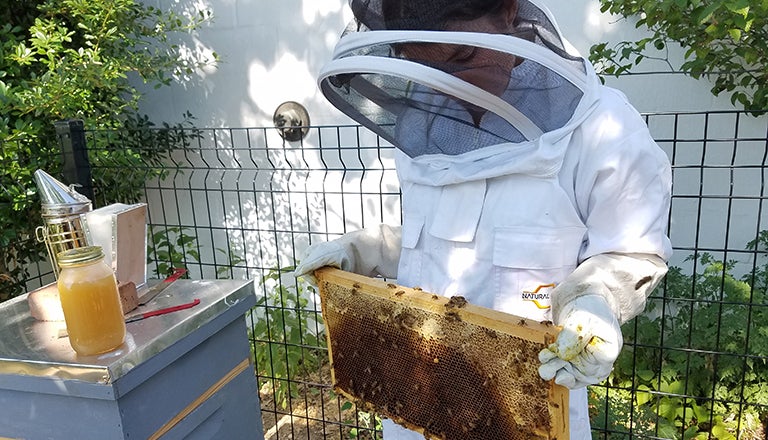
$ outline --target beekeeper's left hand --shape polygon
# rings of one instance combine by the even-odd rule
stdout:
[[[622,347],[623,340],[619,323],[604,297],[595,293],[575,298],[562,306],[555,318],[555,324],[560,325],[562,329],[555,341],[539,353],[540,366],[539,373],[544,380],[555,379],[556,383],[574,389],[598,383],[606,379],[610,373]]]

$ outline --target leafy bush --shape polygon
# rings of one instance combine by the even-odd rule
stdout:
[[[635,41],[623,41],[610,48],[606,42],[595,45],[590,49],[590,60],[598,66],[599,73],[618,76],[629,71],[633,67],[650,58],[662,59],[673,68],[667,52],[669,45],[678,44],[685,50],[684,61],[678,68],[695,78],[706,77],[714,81],[711,91],[715,96],[725,92],[730,94],[732,104],[741,104],[745,109],[756,112],[768,109],[768,52],[766,44],[768,40],[768,3],[748,0],[601,0],[601,11],[637,19],[635,26],[649,29],[650,35]]]
[[[157,226],[150,225],[147,229],[148,239],[147,264],[154,265],[153,272],[154,277],[162,279],[172,274],[175,268],[182,268],[187,269],[187,264],[191,261],[200,262],[200,255],[196,236],[186,232],[188,228],[179,227]]]
[[[357,420],[345,420],[344,423],[355,426],[355,427],[349,429],[348,434],[348,438],[353,439],[368,438],[379,439],[383,438],[380,434],[383,428],[381,417],[373,413],[357,410],[352,402],[346,400],[341,407],[341,411],[350,411],[354,410],[355,418]]]
[[[673,439],[713,438],[720,439],[751,438],[748,433],[757,433],[764,429],[761,423],[768,415],[768,281],[768,264],[764,252],[768,244],[768,232],[764,232],[746,247],[753,250],[760,263],[753,272],[737,278],[733,274],[735,261],[722,262],[706,252],[697,256],[702,270],[688,276],[678,268],[672,268],[666,278],[663,297],[650,303],[645,313],[623,328],[626,345],[608,382],[612,388],[605,390],[594,387],[592,392],[598,427],[607,420],[609,428],[628,429],[632,420],[634,435],[651,434]],[[630,408],[636,408],[634,415],[627,412]]]
[[[120,128],[127,115],[134,115],[140,97],[128,80],[128,75],[136,75],[142,80],[158,85],[169,85],[175,77],[191,73],[195,68],[216,60],[212,59],[190,59],[183,56],[179,47],[169,41],[169,36],[175,32],[190,32],[211,18],[209,11],[201,11],[195,16],[184,16],[171,10],[163,10],[132,0],[44,0],[18,3],[15,10],[5,11],[3,24],[0,28],[2,56],[0,60],[0,134],[7,140],[36,137],[53,121],[71,118],[84,119],[90,127]]]
[[[181,124],[159,128],[137,113],[139,95],[129,80],[129,75],[160,87],[190,74],[196,67],[215,63],[218,58],[191,58],[182,56],[181,48],[171,42],[169,36],[177,32],[191,32],[212,17],[208,11],[200,11],[190,16],[156,8],[133,0],[9,0],[0,11],[0,124],[0,161],[5,164],[0,171],[0,255],[0,301],[24,292],[22,280],[28,276],[27,265],[43,260],[46,254],[43,246],[35,240],[34,228],[42,222],[33,172],[41,168],[55,177],[60,176],[62,163],[53,123],[65,119],[81,119],[90,130],[133,129],[128,136],[130,147],[100,137],[89,148],[90,163],[104,171],[94,177],[94,185],[99,191],[95,205],[134,201],[140,196],[138,183],[150,177],[164,175],[157,165],[175,148],[183,147],[189,141],[188,132],[181,129],[189,123],[189,114]],[[116,178],[126,169],[142,169],[146,174],[134,173],[128,178]]]
[[[272,386],[275,402],[283,408],[287,407],[289,400],[298,396],[298,380],[317,370],[323,361],[327,359],[326,342],[319,330],[321,325],[313,320],[318,319],[314,310],[308,310],[309,296],[315,289],[301,281],[289,288],[281,278],[282,274],[293,272],[294,267],[272,268],[260,281],[265,295],[259,298],[257,305],[249,312],[249,329],[260,386]]]

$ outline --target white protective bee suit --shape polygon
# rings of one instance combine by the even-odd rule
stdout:
[[[551,320],[564,328],[556,342],[530,362],[541,362],[540,375],[571,388],[570,439],[591,439],[585,386],[606,379],[622,345],[619,325],[643,311],[646,297],[665,273],[671,246],[666,234],[670,197],[671,175],[668,159],[652,139],[643,120],[620,92],[601,85],[591,66],[564,41],[550,13],[534,1],[519,1],[514,27],[506,34],[391,29],[383,21],[375,0],[350,1],[357,20],[347,29],[319,80],[322,91],[334,105],[396,146],[396,167],[401,186],[403,226],[381,226],[350,233],[334,241],[312,245],[295,272],[311,279],[314,269],[328,264],[369,276],[382,276],[446,296],[462,295],[468,302],[535,320]],[[450,66],[396,57],[397,48],[410,42],[428,42],[481,47],[525,59],[509,71],[509,82],[500,93],[492,93],[461,79]],[[385,420],[384,439],[419,439],[424,437]]]

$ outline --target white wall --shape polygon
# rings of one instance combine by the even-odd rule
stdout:
[[[316,74],[328,56],[350,16],[343,0],[206,0],[205,6],[213,12],[215,21],[199,30],[195,36],[180,35],[181,41],[194,50],[214,51],[220,55],[221,61],[217,68],[200,72],[200,78],[188,84],[179,84],[158,89],[143,87],[144,96],[140,109],[155,121],[177,122],[188,109],[196,118],[196,125],[203,127],[239,127],[272,126],[272,116],[276,107],[282,102],[291,100],[300,102],[310,110],[312,124],[330,124],[349,121],[339,116],[319,93],[315,81]],[[190,2],[183,0],[160,0],[157,4],[162,8],[175,8],[188,7]]]
[[[188,109],[196,116],[195,126],[216,128],[271,127],[274,110],[282,102],[290,100],[301,102],[309,110],[312,125],[346,124],[353,122],[329,105],[317,88],[315,79],[351,16],[345,0],[204,0],[215,15],[215,21],[184,41],[194,50],[217,52],[223,60],[218,67],[201,72],[197,81],[159,89],[146,88],[141,108],[155,121],[177,122]],[[700,247],[741,249],[757,230],[768,229],[768,219],[762,217],[760,194],[748,188],[760,188],[762,147],[755,144],[753,158],[741,159],[751,149],[742,147],[736,165],[740,176],[752,170],[757,171],[740,188],[751,200],[735,203],[731,213],[728,190],[735,143],[726,140],[735,136],[733,117],[693,117],[680,119],[680,125],[653,123],[654,135],[662,139],[688,138],[700,141],[679,143],[677,155],[689,154],[693,165],[702,160],[702,136],[725,141],[706,143],[706,157],[718,157],[718,162],[708,165],[721,169],[725,174],[710,170],[703,176],[689,172],[685,165],[676,169],[676,195],[681,196],[673,208],[671,232],[674,245],[689,249]],[[647,62],[634,75],[608,79],[608,84],[623,90],[640,112],[676,112],[732,109],[727,97],[714,98],[709,92],[710,84],[672,72],[662,63]],[[379,219],[396,223],[399,215],[397,203],[380,208],[374,203],[359,212],[352,209],[361,204],[354,197],[346,204],[333,198],[324,206],[324,190],[335,192],[338,186],[350,185],[359,189],[363,183],[354,174],[343,172],[343,181],[335,186],[325,176],[321,188],[307,178],[298,178],[301,187],[315,190],[297,204],[283,203],[281,209],[291,206],[290,213],[278,229],[338,233],[367,226]],[[546,0],[568,39],[586,57],[592,44],[605,41],[633,40],[641,34],[632,23],[600,13],[598,0],[584,1],[579,9],[569,0]],[[284,145],[275,132],[271,131],[255,144],[228,145],[223,136],[212,142],[206,154],[249,154],[250,160],[272,150],[299,155],[300,162],[320,160],[318,132],[314,132],[300,145]],[[271,224],[271,203],[254,203],[229,206],[243,222]],[[766,133],[765,118],[742,118],[739,122],[739,134],[752,133],[757,140]],[[355,145],[358,141],[375,143],[375,139],[358,140],[358,133],[353,130],[339,135],[339,145]],[[278,192],[291,188],[286,182],[297,177],[281,178],[276,171],[268,188]],[[163,222],[155,213],[163,194],[149,194],[152,221]],[[153,0],[161,7],[190,7],[189,0]],[[381,188],[396,192],[397,182],[393,173],[382,178]],[[681,265],[690,252],[682,250],[672,260]],[[302,238],[293,244],[300,254],[308,242]],[[256,255],[250,244],[243,243],[246,255]],[[671,142],[659,142],[671,157]],[[214,215],[202,206],[199,218]],[[323,142],[334,142],[332,134]]]
[[[317,88],[315,80],[321,67],[329,58],[334,45],[351,16],[346,0],[201,0],[203,5],[213,12],[215,20],[193,36],[181,36],[183,42],[193,51],[216,51],[223,60],[217,68],[200,72],[200,77],[189,83],[159,89],[145,88],[141,109],[155,121],[177,122],[187,109],[197,118],[196,125],[206,127],[237,127],[272,126],[272,116],[279,103],[289,100],[298,101],[308,108],[313,126],[351,122],[327,103]],[[708,82],[694,80],[681,74],[669,73],[667,67],[659,63],[646,62],[639,73],[617,79],[608,77],[608,84],[622,89],[641,112],[731,109],[727,97],[717,98],[710,95]],[[545,2],[555,15],[565,35],[585,57],[593,43],[605,41],[618,41],[640,35],[632,23],[601,13],[598,0],[581,1],[576,8],[571,0],[550,0]],[[197,4],[186,0],[151,0],[162,8],[189,8]]]

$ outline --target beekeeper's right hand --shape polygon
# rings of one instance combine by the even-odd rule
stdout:
[[[576,298],[561,307],[559,313],[555,318],[555,324],[563,327],[555,341],[539,353],[540,366],[539,373],[544,380],[554,379],[556,383],[574,389],[596,384],[606,379],[611,372],[623,345],[623,340],[619,322],[603,296],[595,294],[588,294]]]
[[[401,227],[394,227],[382,224],[377,227],[368,228],[346,234],[335,240],[314,244],[308,247],[295,270],[295,276],[302,277],[313,285],[317,286],[317,281],[313,274],[315,270],[325,266],[331,266],[347,271],[371,277],[380,276],[393,279],[397,278],[397,270],[401,249]]]

